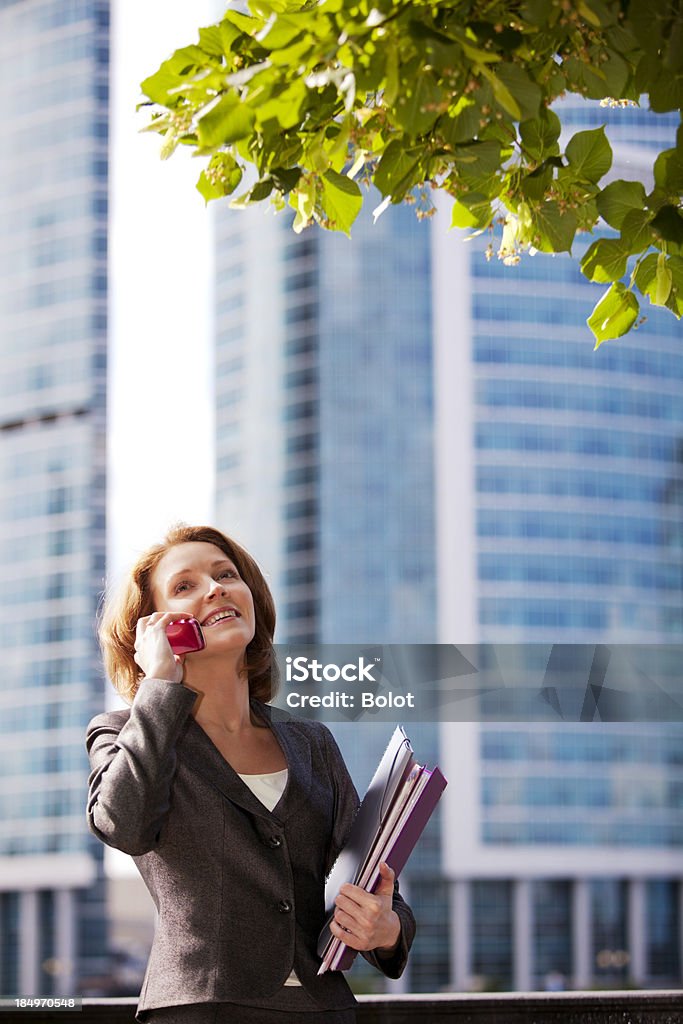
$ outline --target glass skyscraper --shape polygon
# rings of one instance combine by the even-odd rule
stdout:
[[[257,211],[220,211],[217,224],[217,520],[253,550],[271,579],[278,606],[281,641],[352,643],[512,643],[681,642],[682,622],[680,329],[673,317],[656,309],[633,336],[594,351],[585,320],[601,291],[578,272],[579,240],[570,258],[526,255],[514,269],[483,257],[488,239],[463,244],[439,212],[430,225],[417,222],[411,209],[390,208],[373,227],[368,214],[353,227],[353,242],[312,229],[296,237],[286,220]],[[408,983],[417,990],[681,983],[683,764],[680,729],[670,726],[434,724],[408,730],[421,757],[440,762],[449,781],[442,810],[405,874],[420,925]],[[578,103],[566,117],[574,130],[618,119],[615,177],[645,178],[651,169],[653,146],[673,137],[670,119]],[[353,726],[338,731],[360,789],[366,784],[386,737],[378,726]]]
[[[680,324],[668,313],[646,305],[646,321],[628,337],[594,350],[585,320],[602,289],[583,280],[577,265],[587,242],[577,238],[573,257],[524,256],[515,268],[484,259],[484,244],[456,245],[435,225],[437,394],[437,512],[439,547],[439,639],[450,642],[672,644],[683,640],[683,560],[680,487],[683,404]],[[446,872],[451,880],[451,977],[456,986],[530,987],[681,984],[683,881],[683,730],[679,724],[600,725],[598,713],[590,724],[445,726],[443,747],[450,784],[445,831]],[[572,131],[609,123],[615,154],[614,177],[649,181],[655,143],[663,147],[676,130],[671,120],[637,110],[607,110],[595,104],[565,104],[564,121]]]
[[[1,0],[0,5],[0,85],[4,99],[3,143],[0,153],[0,497],[2,589],[0,596],[0,640],[4,665],[0,699],[0,992],[4,995],[77,995],[83,981],[106,970],[106,935],[101,845],[88,834],[84,815],[87,766],[83,740],[85,725],[101,705],[101,676],[94,624],[105,564],[105,407],[106,391],[109,3],[104,0]]]
[[[254,552],[271,582],[278,610],[278,639],[282,642],[360,643],[435,642],[437,633],[434,528],[432,315],[430,234],[409,208],[399,208],[373,225],[369,211],[354,227],[353,240],[320,232],[293,233],[288,218],[264,216],[263,211],[219,211],[217,223],[217,522]],[[429,900],[425,915],[440,925],[424,931],[411,963],[430,991],[446,978],[444,898],[440,886],[439,817],[437,813],[404,875],[403,885],[411,887],[413,900]],[[391,727],[359,723],[334,727],[359,790],[364,790],[390,737]],[[437,725],[412,726],[410,737],[420,756],[434,764],[438,749]],[[363,985],[371,984],[376,973],[356,965],[353,978],[364,971]],[[433,965],[441,958],[441,974]]]

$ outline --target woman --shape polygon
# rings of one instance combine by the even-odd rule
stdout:
[[[324,922],[324,880],[345,841],[359,799],[332,734],[319,722],[272,720],[266,702],[272,697],[272,640],[276,618],[271,593],[257,565],[244,549],[213,528],[180,526],[138,560],[120,596],[105,607],[100,633],[107,673],[131,708],[99,715],[88,726],[87,743],[92,769],[89,781],[88,817],[90,829],[105,843],[132,855],[158,909],[157,927],[136,1019],[167,1024],[266,1024],[271,1021],[312,1024],[350,1024],[355,1020],[353,996],[341,971],[318,975],[317,935]],[[338,894],[332,932],[390,978],[402,974],[415,929],[412,913],[401,897],[390,869],[383,865],[381,886],[374,895],[348,884]],[[173,654],[165,631],[170,622],[190,615],[201,621],[206,649],[183,656]]]

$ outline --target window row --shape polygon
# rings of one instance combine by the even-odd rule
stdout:
[[[683,467],[673,466],[670,473],[665,470],[656,476],[641,474],[634,471],[624,472],[586,467],[577,468],[527,464],[523,466],[495,466],[481,465],[477,467],[476,476],[477,492],[485,494],[515,494],[552,497],[591,499],[606,501],[623,501],[652,503],[664,505],[683,503]]]
[[[680,547],[679,526],[674,517],[664,515],[660,518],[564,511],[546,511],[502,509],[479,509],[477,515],[477,535],[484,538],[569,541],[655,547],[676,552]]]
[[[655,562],[649,559],[641,561],[608,557],[592,557],[581,555],[542,555],[501,553],[479,554],[478,563],[478,574],[480,580],[517,583],[634,587],[645,590],[677,592],[683,601],[683,552],[678,560]]]
[[[474,337],[473,358],[475,363],[517,366],[557,367],[561,370],[583,369],[592,375],[604,372],[631,375],[640,379],[655,378],[670,380],[683,380],[683,354],[645,346],[630,347],[625,343],[615,346],[602,346],[596,354],[584,340],[576,341],[567,338],[559,342],[555,339],[487,335],[479,334]]]
[[[589,822],[578,819],[561,821],[537,821],[521,820],[517,822],[502,822],[486,820],[482,823],[482,838],[485,843],[512,845],[537,844],[622,847],[626,846],[643,847],[683,847],[683,823],[670,822],[654,823],[642,823],[617,819],[613,821]]]
[[[683,399],[678,395],[665,394],[660,391],[647,392],[640,388],[627,388],[603,385],[575,384],[562,382],[485,379],[478,382],[476,388],[476,401],[479,406],[498,408],[516,408],[597,413],[601,415],[639,417],[678,423],[683,421]]]
[[[603,427],[586,427],[576,424],[564,427],[547,424],[487,421],[476,423],[475,442],[477,448],[484,451],[546,452],[605,457],[664,462],[674,465],[680,442],[677,437],[649,432],[607,429]]]
[[[649,814],[659,815],[662,811],[683,812],[683,778],[671,779],[660,775],[626,775],[617,768],[608,768],[604,776],[588,777],[584,775],[573,777],[534,776],[504,777],[487,776],[482,779],[482,801],[484,808],[510,810],[515,807],[560,809],[569,808],[603,809],[615,814],[621,811],[636,811],[642,815],[641,821],[646,822]]]

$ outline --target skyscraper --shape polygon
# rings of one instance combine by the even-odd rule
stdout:
[[[263,211],[219,212],[217,226],[217,522],[254,552],[268,576],[277,602],[279,641],[341,643],[435,642],[437,631],[433,458],[433,388],[430,233],[409,208],[399,208],[373,226],[369,213],[354,229],[353,240],[313,231],[296,237],[287,218],[264,215]],[[344,724],[334,727],[359,789],[366,786],[392,731],[389,727]],[[436,815],[410,864],[422,881],[404,879],[429,906],[430,919],[441,916],[447,902],[439,891],[439,819]],[[444,919],[428,938],[426,929],[411,962],[430,991],[448,979]],[[410,736],[422,756],[434,762],[438,748],[437,724],[413,725]]]
[[[449,235],[439,214],[430,226],[416,222],[411,209],[390,208],[373,227],[368,216],[354,224],[352,241],[311,230],[296,238],[287,224],[260,211],[219,213],[217,253],[218,522],[250,546],[270,574],[280,613],[280,639],[295,642],[677,642],[683,633],[680,531],[680,363],[676,320],[656,309],[635,335],[594,352],[585,320],[599,292],[580,276],[576,258],[528,256],[514,269],[484,259],[484,243]],[[443,863],[438,862],[439,822],[435,823],[407,877],[422,928],[410,964],[416,989],[638,983],[681,982],[682,832],[680,733],[675,726],[442,726],[439,754],[436,722],[412,736],[425,758],[439,757],[449,780],[441,831]],[[617,177],[640,178],[651,167],[653,145],[672,137],[671,122],[639,111],[611,111],[581,102],[564,113],[573,130],[613,121]],[[362,786],[378,751],[356,726],[343,744]]]
[[[585,320],[601,289],[582,280],[577,263],[587,242],[577,239],[574,257],[524,256],[516,268],[484,259],[484,244],[452,245],[437,223],[434,238],[437,380],[437,512],[439,547],[439,637],[442,642],[679,644],[683,635],[683,553],[680,543],[680,442],[683,420],[679,324],[667,312],[647,306],[645,323],[628,337],[593,350]],[[444,726],[444,771],[452,780],[444,826],[447,875],[451,878],[451,978],[459,988],[479,983],[526,989],[551,984],[680,984],[683,857],[681,724],[573,725],[559,724]],[[651,174],[654,147],[673,137],[672,121],[640,110],[612,110],[577,102],[564,107],[564,121],[572,131],[609,123],[615,152],[614,176],[646,181]]]
[[[94,625],[105,560],[105,400],[106,394],[109,3],[104,0],[4,0],[0,5],[0,83],[5,101],[4,140],[0,158],[0,392],[0,500],[2,591],[0,598],[0,631],[3,659],[0,771],[0,990],[4,995],[77,994],[80,979],[105,970],[106,936],[101,845],[87,833],[84,810],[87,763],[83,744],[84,726],[101,705],[101,680]]]

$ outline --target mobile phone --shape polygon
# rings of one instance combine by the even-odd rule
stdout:
[[[201,626],[197,619],[190,617],[178,620],[168,625],[166,629],[168,639],[174,654],[180,655],[203,650],[206,645],[205,640]]]

